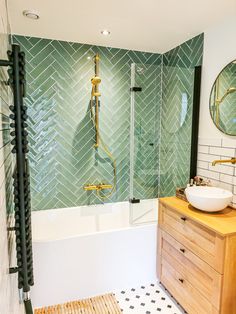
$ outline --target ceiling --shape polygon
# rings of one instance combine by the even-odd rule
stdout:
[[[11,28],[13,34],[17,34],[84,43],[143,51],[163,53],[209,28],[226,19],[236,12],[236,0],[142,0],[26,0],[8,0],[8,5]],[[40,12],[40,20],[32,20],[23,16],[22,12],[27,9],[32,9]],[[106,37],[99,32],[104,29],[107,29],[112,33]]]

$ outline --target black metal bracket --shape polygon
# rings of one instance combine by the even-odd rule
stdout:
[[[7,231],[15,231],[16,229],[16,227],[9,227],[8,226]]]
[[[18,267],[10,267],[9,269],[9,273],[12,274],[16,273],[20,270],[19,269]]]
[[[129,200],[131,202],[129,203],[135,204],[136,203],[140,203],[140,199],[133,198]]]
[[[13,63],[11,61],[7,60],[0,60],[0,66],[4,66],[8,67],[9,66],[13,66]]]
[[[131,86],[130,91],[137,92],[141,92],[142,91],[142,87],[132,87]]]
[[[193,100],[193,104],[192,121],[192,125],[191,146],[191,150],[190,171],[190,178],[194,178],[196,176],[197,172],[197,164],[198,144],[198,139],[199,121],[200,101],[201,80],[201,73],[202,67],[200,66],[196,66],[194,72],[194,81]]]
[[[30,299],[26,300],[24,300],[24,302],[25,310],[26,314],[33,314],[33,311],[32,304]]]

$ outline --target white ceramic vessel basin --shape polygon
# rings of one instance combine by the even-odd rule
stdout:
[[[194,187],[189,187],[185,189],[185,193],[188,201],[191,205],[200,210],[208,212],[216,212],[222,210],[228,206],[232,200],[232,193],[226,190],[220,188],[203,186],[192,186]]]

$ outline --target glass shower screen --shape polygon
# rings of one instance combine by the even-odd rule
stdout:
[[[157,219],[156,198],[158,197],[159,177],[159,163],[160,131],[161,103],[161,65],[153,65],[132,63],[131,68],[131,98],[130,121],[130,207],[130,215],[131,223],[136,224],[154,221]]]

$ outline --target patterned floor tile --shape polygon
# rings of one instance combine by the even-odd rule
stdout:
[[[151,314],[155,313],[166,314],[181,314],[186,313],[177,303],[174,299],[161,284],[157,283],[150,283],[141,286],[120,291],[115,293],[116,298],[124,314]]]

